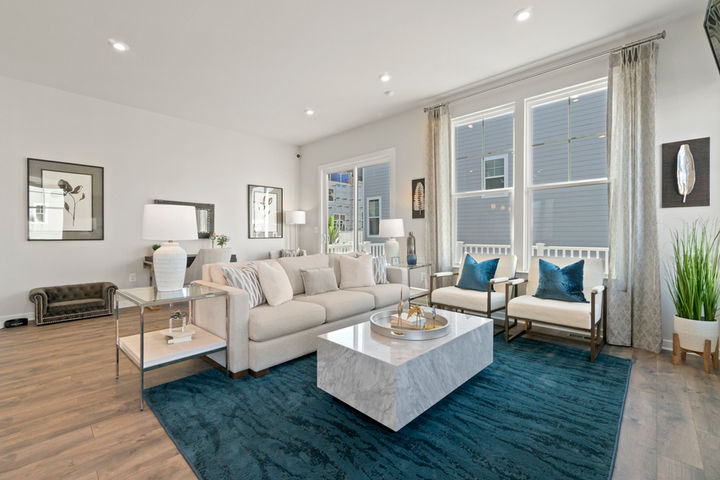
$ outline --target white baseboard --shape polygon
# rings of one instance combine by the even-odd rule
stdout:
[[[28,318],[29,323],[34,323],[34,312],[30,312],[26,313],[14,314],[8,315],[4,315],[0,316],[0,329],[4,329],[4,322],[7,320],[17,318]]]
[[[666,350],[671,351],[673,350],[673,343],[672,339],[663,339],[662,344],[662,350]]]

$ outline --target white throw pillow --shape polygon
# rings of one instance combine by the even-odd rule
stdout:
[[[280,264],[274,261],[267,262],[257,262],[258,275],[263,292],[269,305],[276,306],[293,299],[293,289],[287,274]]]
[[[373,257],[369,255],[362,255],[356,258],[348,255],[344,255],[339,257],[341,276],[340,288],[344,289],[349,288],[372,286],[376,284],[375,282],[373,264]]]

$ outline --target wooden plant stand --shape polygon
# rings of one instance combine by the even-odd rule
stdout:
[[[712,361],[713,368],[717,370],[720,362],[719,353],[720,341],[716,342],[716,347],[714,352],[711,352],[711,340],[705,340],[704,351],[702,352],[687,350],[681,347],[678,334],[674,332],[673,337],[673,360],[672,358],[673,365],[677,365],[681,357],[684,362],[686,359],[686,355],[688,352],[697,354],[703,357],[704,361],[704,372],[710,374],[710,366]]]

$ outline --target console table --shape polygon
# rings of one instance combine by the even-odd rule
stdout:
[[[229,342],[229,297],[225,291],[196,284],[190,284],[181,290],[170,292],[159,292],[153,287],[145,287],[117,290],[115,298],[116,342],[116,380],[119,379],[119,354],[121,350],[140,371],[140,410],[144,409],[143,397],[145,372],[171,364],[225,350],[226,354],[226,372],[229,364],[227,346]],[[146,308],[175,303],[189,303],[187,326],[191,326],[196,331],[191,341],[180,343],[168,344],[164,330],[146,332],[144,314]],[[223,296],[226,300],[226,328],[224,339],[194,324],[196,301]],[[119,297],[126,299],[139,308],[140,318],[140,334],[119,337]]]

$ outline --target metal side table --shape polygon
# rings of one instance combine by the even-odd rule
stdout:
[[[229,317],[229,297],[225,291],[201,285],[191,284],[178,291],[168,292],[159,292],[153,287],[146,287],[118,290],[115,296],[116,338],[116,381],[119,377],[119,354],[121,350],[140,371],[140,410],[144,409],[143,395],[144,387],[144,372],[175,363],[225,350],[226,356],[226,375],[228,371]],[[188,323],[196,331],[191,341],[181,343],[169,344],[163,330],[146,332],[144,314],[146,308],[175,303],[189,303],[189,316]],[[225,296],[226,316],[225,340],[194,324],[195,318],[195,301],[212,298]],[[119,302],[120,296],[138,307],[140,314],[140,334],[119,337]]]

